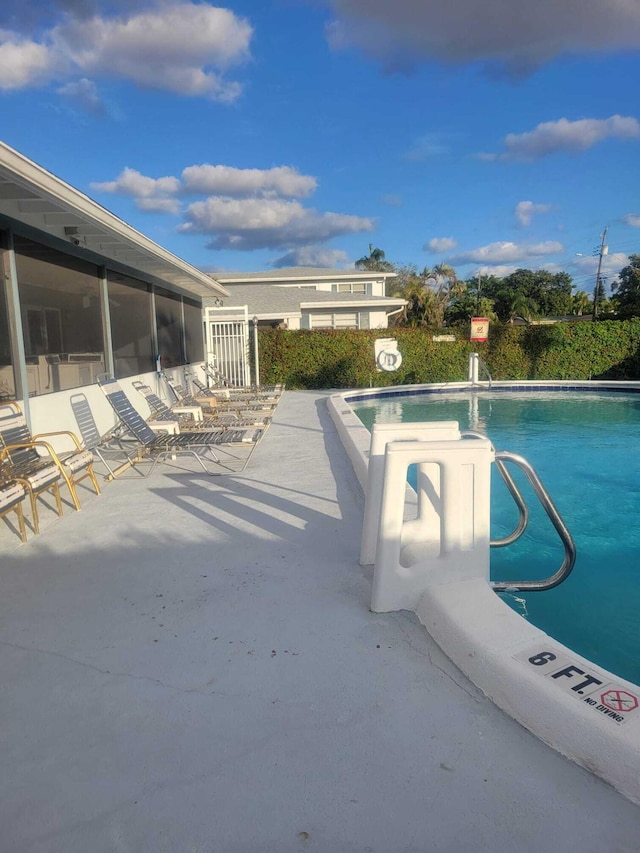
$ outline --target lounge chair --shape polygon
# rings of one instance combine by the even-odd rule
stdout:
[[[147,475],[151,474],[158,462],[167,462],[180,454],[193,456],[207,474],[218,474],[226,472],[209,470],[202,458],[210,457],[214,463],[232,473],[241,473],[246,467],[265,430],[259,428],[239,429],[222,429],[214,432],[206,431],[168,435],[155,433],[134,407],[116,380],[112,378],[98,377],[99,385],[123,424],[139,445],[134,463],[149,458],[153,464]],[[214,449],[243,464],[238,470],[227,465]],[[249,453],[244,459],[235,455],[227,449],[232,447],[249,449]]]
[[[84,446],[92,451],[104,466],[107,472],[106,478],[110,480],[114,479],[126,468],[130,467],[132,459],[136,456],[135,449],[131,449],[131,439],[121,434],[123,430],[120,424],[101,436],[99,432],[85,393],[76,393],[71,396],[69,400]]]
[[[203,383],[195,377],[191,375],[191,380],[196,389],[195,399],[204,399],[210,401],[217,400],[217,405],[230,407],[245,407],[275,409],[279,400],[279,396],[255,394],[252,392],[235,391],[225,388],[209,388]]]
[[[207,417],[203,417],[202,407],[197,405],[176,405],[171,408],[155,394],[149,386],[137,380],[132,382],[132,386],[145,398],[154,418],[170,421],[178,421],[181,433],[187,432],[214,431],[230,427],[236,429],[260,426],[265,427],[271,422],[271,418],[259,413],[253,418],[241,418],[238,412],[227,412],[221,411]]]
[[[219,415],[225,413],[235,413],[238,418],[246,419],[254,418],[259,419],[272,415],[277,405],[277,401],[268,401],[243,398],[236,400],[225,397],[208,390],[203,384],[199,383],[204,392],[193,395],[182,386],[163,374],[169,388],[178,406],[200,406],[205,413]]]
[[[218,370],[214,365],[208,363],[200,366],[210,381],[212,389],[226,389],[233,393],[238,393],[251,394],[255,396],[260,395],[275,397],[279,398],[284,390],[285,386],[281,384],[267,385],[262,385],[234,386],[223,373]]]
[[[0,465],[0,518],[4,517],[11,512],[15,512],[18,520],[18,530],[23,543],[27,542],[26,529],[22,504],[26,497],[27,489],[23,483],[12,478],[11,470],[7,470],[4,465]]]

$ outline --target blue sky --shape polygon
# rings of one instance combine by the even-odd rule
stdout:
[[[632,252],[640,251],[640,4],[635,0],[446,0],[243,0],[221,4],[147,0],[51,0],[46,3],[4,0],[0,12],[0,87],[2,140],[82,191],[173,252],[207,271],[248,271],[301,264],[348,267],[372,245],[383,248],[389,261],[423,267],[447,261],[465,278],[479,272],[503,275],[518,267],[569,271],[578,288],[592,291],[597,260],[592,256],[605,226],[609,228],[604,269],[610,282]]]

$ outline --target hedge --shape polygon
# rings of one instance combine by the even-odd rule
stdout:
[[[454,342],[434,341],[432,336],[443,333],[424,329],[336,330],[298,331],[286,330],[264,330],[259,332],[259,354],[261,383],[284,382],[289,389],[350,388],[467,380],[469,353],[478,352],[495,380],[542,379],[640,379],[640,319],[633,320],[567,323],[541,326],[492,326],[486,344],[459,339]],[[377,372],[374,359],[374,342],[378,337],[396,338],[403,358],[401,367],[394,373]]]

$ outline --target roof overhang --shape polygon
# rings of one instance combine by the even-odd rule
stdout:
[[[377,310],[392,311],[404,307],[407,303],[405,299],[376,298],[371,299],[351,300],[333,300],[329,299],[310,302],[301,301],[300,305],[301,309],[312,310],[319,307],[324,308],[357,308],[361,310]]]
[[[0,211],[9,218],[99,256],[158,279],[200,298],[215,295],[228,295],[224,287],[208,275],[160,246],[78,190],[36,164],[0,141]]]

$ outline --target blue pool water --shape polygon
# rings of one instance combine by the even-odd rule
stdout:
[[[477,429],[489,436],[496,448],[521,454],[533,465],[572,534],[577,548],[577,563],[568,579],[552,591],[500,595],[526,619],[580,654],[638,685],[640,678],[640,393],[474,391],[444,393],[351,402],[358,416],[369,429],[374,422],[458,421],[461,429]],[[491,580],[538,579],[552,574],[560,567],[564,552],[559,539],[524,478],[510,466],[531,510],[528,531],[515,545],[491,551]],[[492,539],[511,532],[517,520],[517,510],[497,474],[492,481]]]

